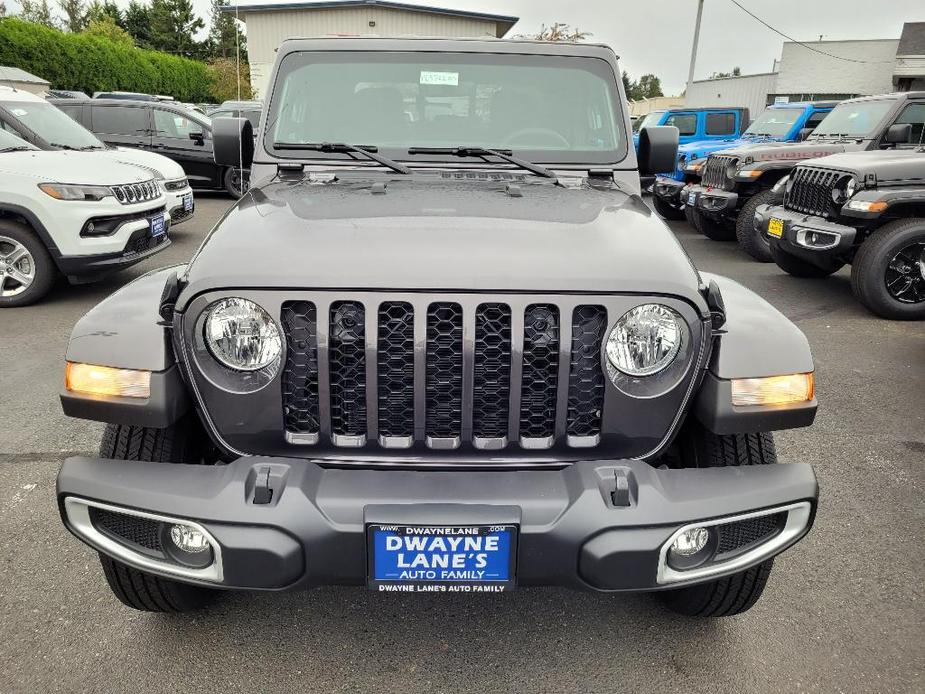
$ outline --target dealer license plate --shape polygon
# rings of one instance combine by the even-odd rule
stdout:
[[[368,526],[368,587],[381,592],[502,592],[515,586],[517,525],[477,526],[416,526],[375,524]]]
[[[688,196],[687,204],[690,206],[695,206],[696,204],[696,194],[695,192],[691,192]]]
[[[159,237],[165,234],[167,229],[166,224],[166,220],[164,215],[157,215],[150,218],[149,223],[150,235],[153,239]]]
[[[768,235],[778,238],[781,238],[784,230],[784,221],[776,218],[770,218],[768,226]]]
[[[192,212],[194,208],[193,194],[185,194],[183,197],[183,208],[185,212]]]

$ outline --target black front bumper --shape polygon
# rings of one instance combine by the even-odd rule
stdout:
[[[663,200],[673,207],[679,207],[682,205],[681,192],[687,186],[684,182],[665,177],[657,177],[653,186],[653,195]]]
[[[738,193],[705,186],[698,184],[693,184],[688,190],[688,195],[694,194],[696,201],[696,207],[700,212],[712,216],[724,216],[735,215],[739,206],[740,198]]]
[[[54,259],[60,271],[68,277],[78,281],[90,281],[116,271],[128,268],[168,248],[171,244],[168,232],[159,237],[149,237],[147,229],[140,229],[131,236],[122,252],[79,256],[58,256]]]
[[[832,222],[820,217],[795,212],[778,205],[761,205],[756,209],[755,222],[756,228],[769,239],[772,246],[823,269],[837,268],[849,261],[854,251],[858,230],[854,227]],[[779,237],[769,234],[769,226],[772,218],[783,222],[783,229]]]
[[[85,458],[67,458],[59,472],[57,494],[64,522],[80,539],[130,565],[135,559],[87,531],[70,509],[83,499],[167,518],[195,521],[208,531],[220,547],[220,572],[206,584],[227,588],[282,590],[327,584],[363,585],[367,580],[367,525],[375,522],[423,526],[515,524],[519,529],[516,563],[518,585],[555,585],[592,590],[625,591],[670,588],[734,573],[731,566],[712,575],[686,580],[666,579],[662,572],[668,540],[678,529],[690,523],[797,505],[802,519],[770,554],[775,554],[798,541],[810,528],[819,490],[810,465],[798,464],[679,470],[656,469],[638,460],[585,462],[550,468],[422,470],[329,467],[309,460],[251,457],[218,466],[177,465]],[[190,582],[204,582],[167,566],[136,565],[140,568]],[[736,572],[768,557],[750,563],[739,560]]]

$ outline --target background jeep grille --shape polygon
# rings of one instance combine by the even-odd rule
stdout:
[[[837,182],[845,174],[828,169],[819,169],[797,166],[791,175],[788,191],[785,197],[785,208],[799,212],[820,216],[825,216],[834,210],[835,203],[832,198],[832,192]]]
[[[733,181],[727,177],[727,171],[729,166],[735,164],[737,158],[732,156],[718,155],[710,155],[704,165],[701,172],[702,184],[707,187],[718,188],[724,190],[731,190],[733,186]]]
[[[282,379],[282,414],[288,442],[313,445],[328,431],[334,446],[363,446],[369,439],[384,448],[407,448],[419,443],[433,449],[455,449],[465,442],[484,450],[500,449],[513,441],[528,449],[551,449],[558,435],[575,448],[599,444],[606,383],[599,355],[607,326],[607,309],[597,305],[579,305],[565,315],[569,325],[564,339],[559,306],[546,303],[531,304],[514,312],[507,303],[489,302],[475,304],[470,315],[456,302],[413,303],[395,300],[368,305],[355,300],[331,303],[323,331],[319,330],[317,306],[310,301],[290,301],[282,304],[281,320],[287,344]],[[378,408],[372,419],[378,428],[370,438],[368,408]],[[415,347],[415,331],[426,344]]]

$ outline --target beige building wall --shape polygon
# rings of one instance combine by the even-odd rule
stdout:
[[[265,98],[269,80],[279,44],[285,39],[339,35],[415,36],[444,37],[496,37],[497,25],[494,21],[375,7],[351,7],[344,8],[260,11],[241,13],[240,18],[246,22],[252,86],[256,92],[256,98]]]

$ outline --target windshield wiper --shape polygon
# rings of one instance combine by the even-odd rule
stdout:
[[[363,155],[372,160],[397,172],[404,174],[412,174],[411,170],[406,166],[378,154],[378,146],[364,146],[341,143],[299,143],[273,142],[273,149],[289,149],[301,151],[315,151],[325,153],[355,153]]]
[[[422,154],[449,155],[463,157],[482,157],[493,156],[497,157],[540,176],[554,179],[558,176],[544,167],[513,155],[510,150],[499,150],[480,147],[471,147],[462,146],[458,147],[411,147],[407,150],[409,155]]]

